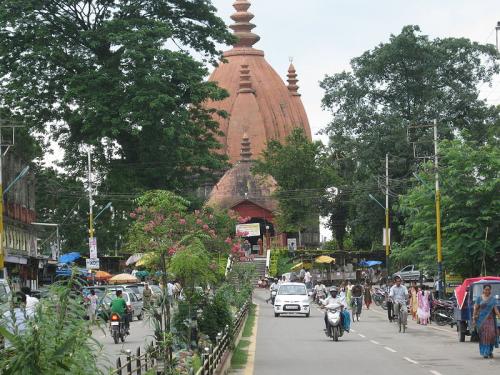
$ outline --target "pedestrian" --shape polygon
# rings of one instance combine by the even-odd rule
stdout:
[[[386,302],[387,306],[388,318],[390,322],[393,322],[394,318],[394,311],[393,302],[391,298],[389,296],[390,290],[393,284],[392,280],[388,280],[384,292],[385,290],[385,294]]]
[[[372,298],[371,293],[372,290],[371,283],[368,281],[365,286],[364,291],[364,302],[366,306],[367,309],[369,309],[372,302]]]
[[[410,289],[410,312],[412,316],[412,320],[416,320],[417,319],[418,301],[418,292],[417,287],[415,283],[413,283]]]
[[[497,321],[500,317],[500,312],[496,304],[496,298],[491,295],[492,286],[488,284],[483,286],[483,292],[481,296],[476,299],[474,306],[473,321],[479,335],[479,344],[480,354],[485,358],[493,358],[493,349],[499,347],[499,335]]]
[[[31,318],[35,315],[36,309],[37,304],[38,306],[39,300],[35,297],[31,296],[32,292],[30,287],[26,286],[25,286],[21,288],[21,292],[26,296],[26,313],[29,318]]]
[[[423,288],[419,288],[418,295],[417,293],[418,299],[418,309],[417,311],[418,323],[422,325],[426,325],[429,323],[430,313],[429,294],[429,290],[428,292],[424,286]]]
[[[350,280],[347,282],[346,289],[346,300],[347,306],[351,306],[352,290],[353,285],[352,284]]]
[[[92,324],[96,321],[96,317],[97,307],[98,297],[96,294],[94,289],[90,289],[90,294],[87,298],[87,314]]]
[[[143,292],[143,308],[148,310],[151,304],[152,295],[152,291],[150,287],[149,288],[149,283],[145,283],[145,286]]]
[[[360,317],[362,309],[362,304],[363,288],[359,282],[356,282],[356,284],[352,289],[351,307],[352,309],[352,319],[353,323],[356,316],[358,322]]]
[[[437,299],[439,298],[440,283],[439,280],[436,280],[434,283],[434,298]]]
[[[27,299],[25,294],[21,292],[16,292],[12,298],[11,305],[11,309],[7,310],[2,316],[3,326],[8,332],[14,335],[18,335],[22,334],[26,331],[28,318],[25,307]],[[4,341],[4,345],[5,349],[12,347],[12,343],[7,339],[5,337]]]
[[[304,280],[306,287],[308,290],[312,288],[312,276],[308,269],[304,275]]]

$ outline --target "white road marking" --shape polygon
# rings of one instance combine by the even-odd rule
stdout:
[[[393,353],[396,353],[397,351],[389,347],[385,347],[383,348]]]
[[[367,337],[361,334],[359,334],[357,335],[363,338],[365,338]]]
[[[370,340],[370,342],[376,345],[379,345],[380,343],[376,341],[372,340]]]
[[[430,370],[430,373],[434,375],[443,375],[439,372],[434,370]]]
[[[402,358],[409,362],[414,364],[418,364],[418,362],[411,359],[407,357],[404,357]]]

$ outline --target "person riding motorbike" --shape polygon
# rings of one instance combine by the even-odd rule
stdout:
[[[341,313],[341,323],[342,327],[345,327],[345,322],[344,307],[347,307],[346,300],[338,295],[338,289],[334,286],[329,289],[330,296],[326,298],[321,300],[321,304],[326,307],[329,305],[337,304],[340,305]],[[330,332],[330,324],[328,318],[328,312],[326,309],[325,312],[324,318],[325,324],[325,332],[328,336]]]
[[[398,317],[401,308],[407,308],[408,292],[407,288],[403,285],[401,285],[402,281],[400,276],[396,276],[394,279],[395,284],[390,288],[389,295],[390,300],[393,302],[394,316]],[[403,323],[406,324],[406,322]]]
[[[270,300],[274,305],[274,299],[273,292],[277,293],[278,287],[279,289],[279,284],[277,279],[273,279],[273,282],[270,287],[270,295],[266,302],[267,304]]]
[[[128,318],[129,308],[123,298],[122,294],[122,290],[117,290],[116,293],[116,298],[110,303],[111,313],[111,314],[115,313],[119,315],[121,320],[125,326],[126,333],[129,334],[129,320]]]

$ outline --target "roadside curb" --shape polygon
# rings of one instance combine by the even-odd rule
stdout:
[[[244,328],[248,319],[249,314],[247,313],[241,325],[241,328],[238,333],[234,340],[234,349],[227,351],[222,360],[220,370],[214,372],[218,375],[226,375],[230,373],[231,367],[231,362],[234,352],[235,349],[238,345],[242,337]]]
[[[260,305],[256,304],[255,311],[255,323],[252,330],[252,334],[249,338],[250,344],[248,350],[248,354],[247,365],[244,371],[243,375],[253,375],[254,371],[254,364],[255,360],[256,346],[258,326],[259,315]]]

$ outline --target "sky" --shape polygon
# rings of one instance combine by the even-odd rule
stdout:
[[[465,37],[477,42],[495,44],[495,27],[500,18],[500,0],[306,0],[251,0],[252,5],[249,11],[256,15],[252,22],[257,26],[253,31],[262,38],[254,47],[265,51],[266,59],[285,80],[290,58],[291,56],[298,73],[300,91],[309,119],[313,133],[316,134],[328,124],[331,115],[320,108],[323,91],[318,84],[327,74],[331,75],[349,69],[350,60],[381,43],[388,41],[391,34],[399,34],[404,25],[419,25],[423,33],[433,37]],[[230,16],[234,11],[232,5],[235,0],[211,0],[218,10],[218,15],[228,24],[232,23]],[[500,77],[496,77],[493,87],[483,87],[482,95],[494,104],[500,103]]]

